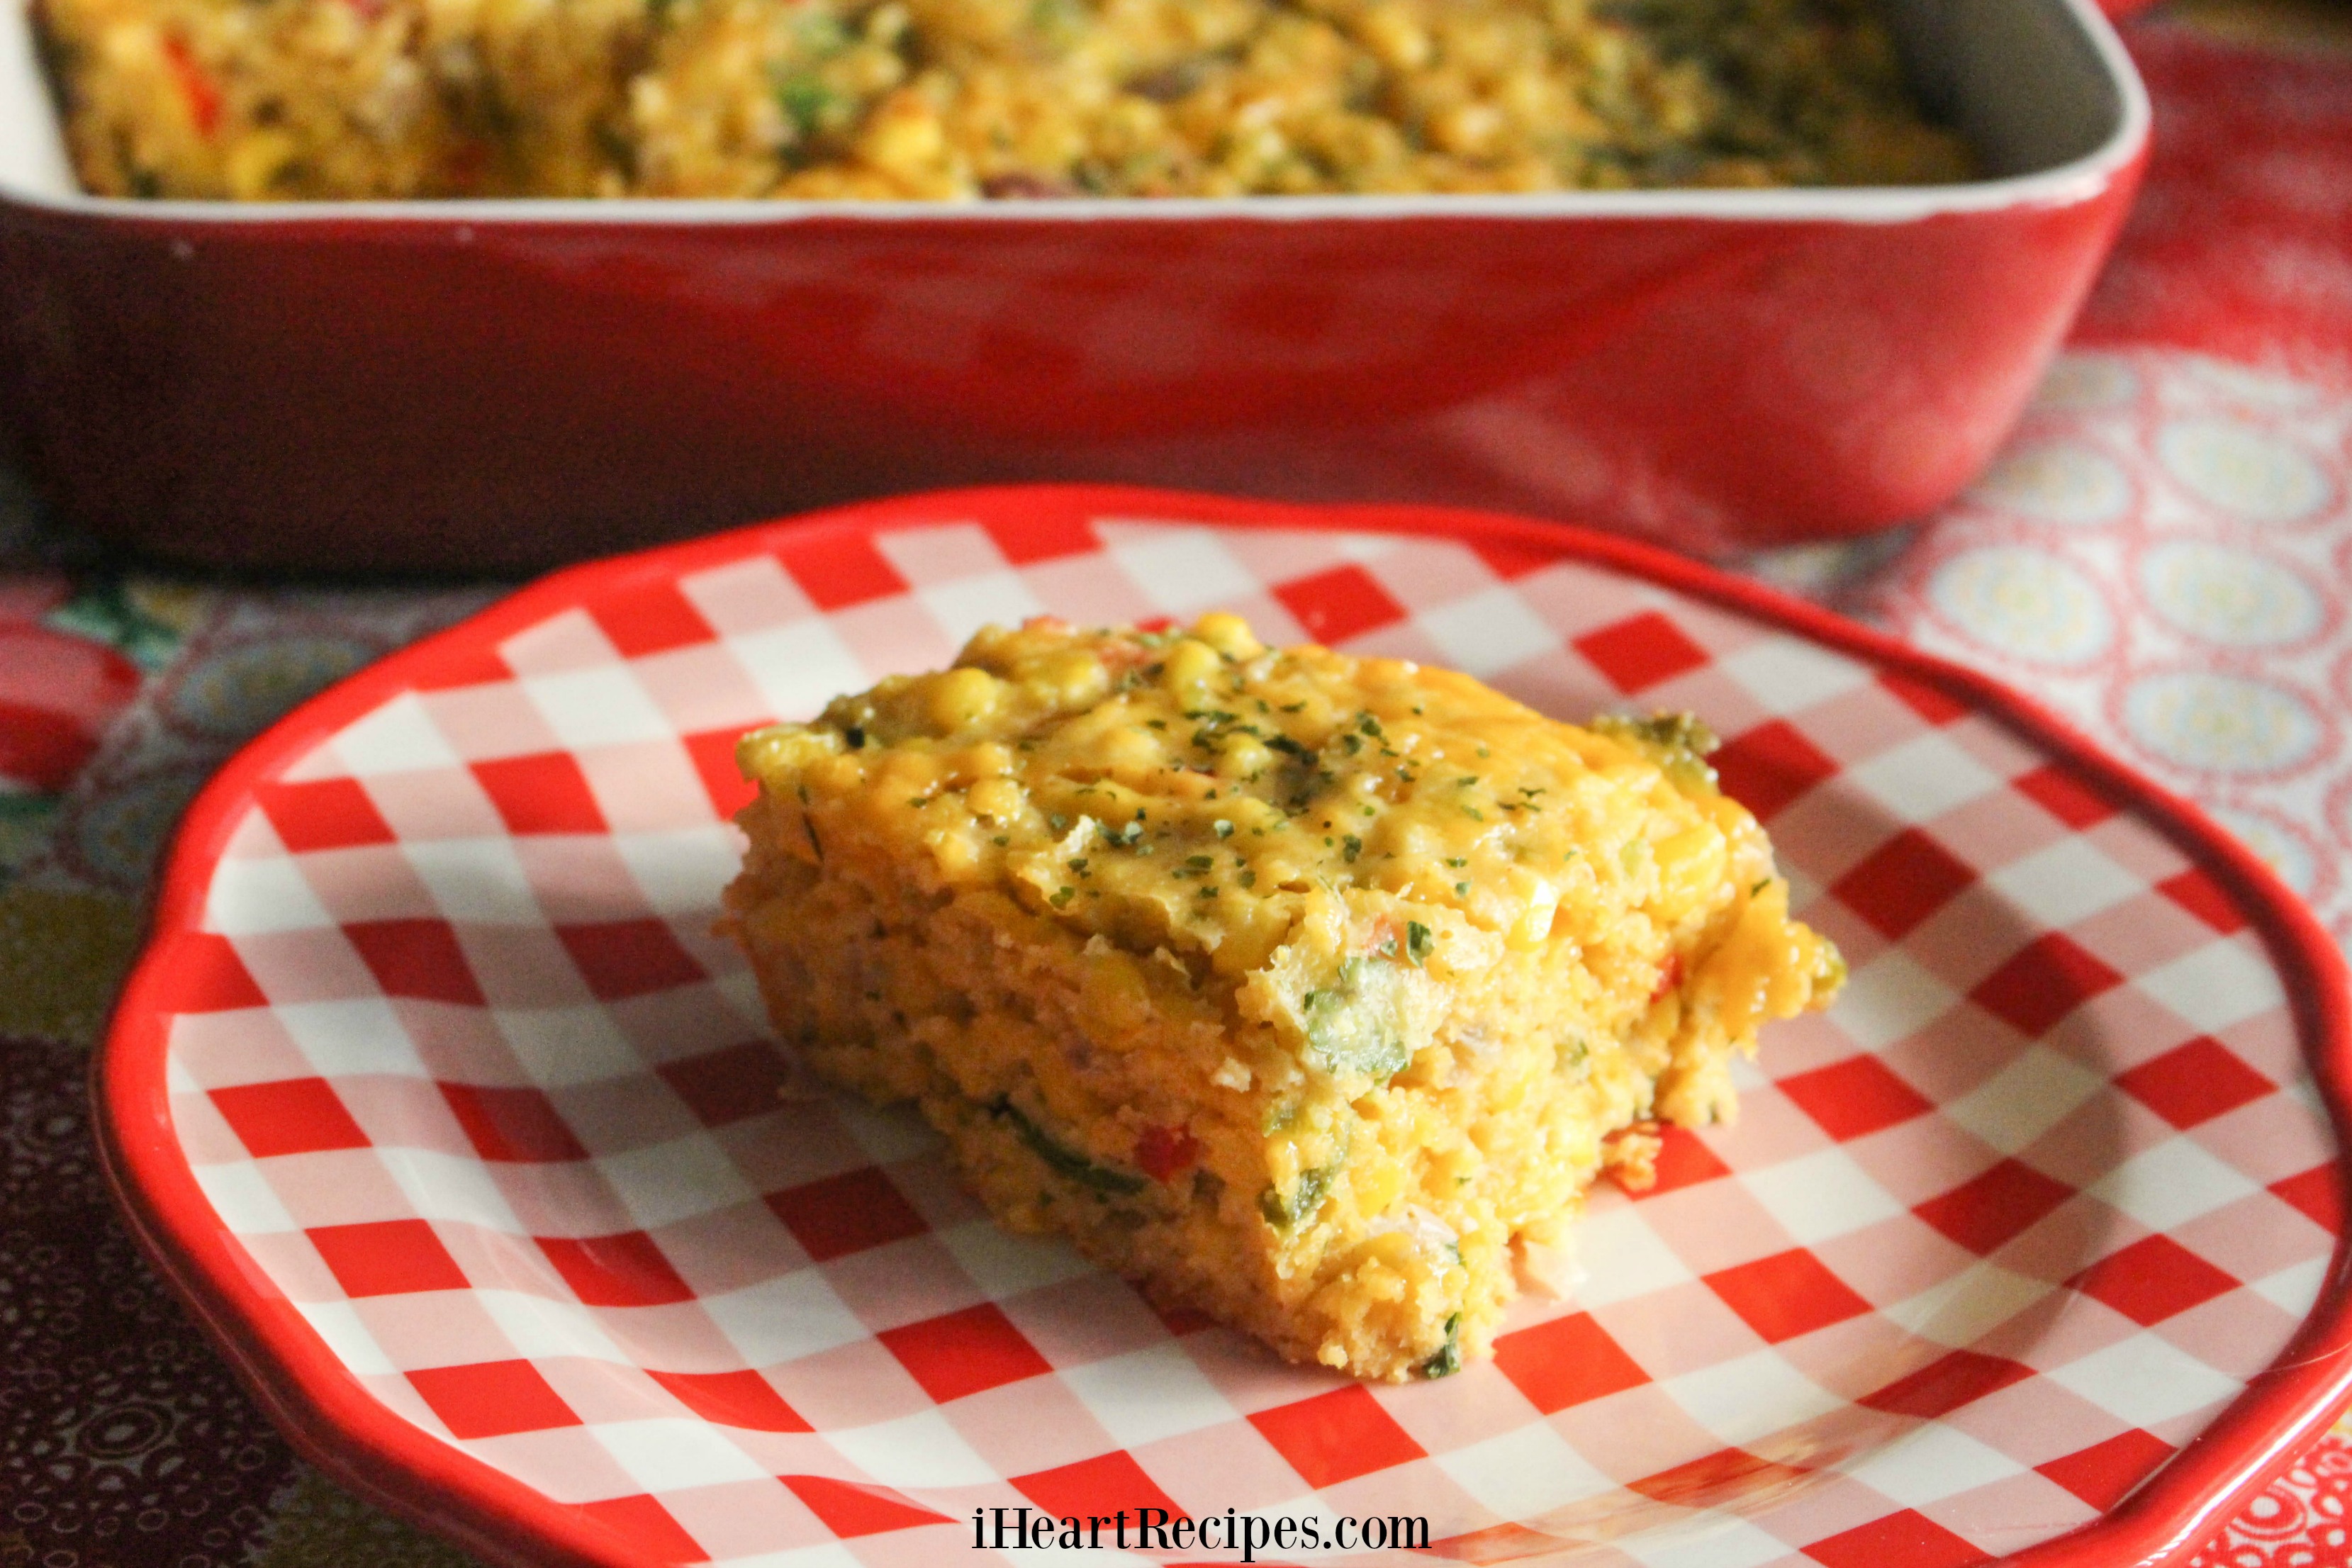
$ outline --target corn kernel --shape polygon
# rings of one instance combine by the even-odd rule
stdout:
[[[1507,940],[1512,946],[1523,949],[1538,947],[1549,940],[1559,900],[1559,890],[1551,882],[1538,880],[1528,891],[1527,907],[1511,928]]]
[[[1040,673],[1041,682],[1059,703],[1075,708],[1091,706],[1108,691],[1109,673],[1098,658],[1083,650],[1074,650],[1047,660]]]
[[[1474,101],[1455,104],[1433,116],[1427,128],[1432,142],[1444,150],[1465,157],[1479,157],[1490,153],[1498,142],[1504,128],[1502,115],[1490,104]]]
[[[1223,666],[1216,650],[1203,642],[1189,637],[1179,641],[1169,651],[1164,661],[1163,683],[1172,690],[1200,685]]]
[[[235,147],[226,160],[225,173],[232,197],[239,199],[261,199],[272,195],[280,172],[297,154],[299,147],[295,138],[283,131],[264,131],[251,134]]]
[[[1013,821],[1021,814],[1026,799],[1025,790],[1010,779],[991,777],[972,785],[967,795],[967,804],[975,816],[992,824],[1003,824]]]
[[[1374,6],[1364,13],[1358,22],[1358,34],[1366,47],[1391,70],[1406,71],[1417,69],[1427,61],[1432,48],[1427,35],[1401,5],[1388,4]]]
[[[951,878],[970,872],[979,862],[979,843],[975,835],[967,828],[936,831],[926,836],[926,842],[941,873]]]
[[[985,670],[963,667],[945,672],[931,687],[929,705],[930,721],[942,731],[955,732],[985,721],[995,710],[1002,694],[1002,683]]]
[[[1239,660],[1250,659],[1264,651],[1263,645],[1255,638],[1244,618],[1228,613],[1218,612],[1202,616],[1193,628],[1192,636],[1228,658]]]
[[[1722,882],[1727,848],[1723,837],[1711,824],[1701,822],[1656,843],[1654,850],[1659,875],[1660,897],[1671,917],[1676,917],[1697,906]]]
[[[1368,1162],[1359,1174],[1355,1188],[1360,1212],[1367,1216],[1383,1213],[1402,1194],[1404,1172],[1395,1160],[1376,1156]]]
[[[944,130],[935,110],[922,96],[909,89],[901,89],[884,99],[875,109],[856,139],[856,153],[862,163],[887,173],[910,177],[929,172],[942,158],[946,144]]]

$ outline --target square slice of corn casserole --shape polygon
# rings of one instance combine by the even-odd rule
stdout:
[[[1520,1268],[1558,1257],[1584,1192],[1606,1163],[1641,1163],[1649,1121],[1695,1126],[1732,1115],[1731,1052],[1753,1049],[1760,1024],[1826,1004],[1843,971],[1830,943],[1788,916],[1788,890],[1757,821],[1715,786],[1704,729],[1687,719],[1559,723],[1458,673],[1309,647],[1267,650],[1235,616],[1215,615],[1185,631],[1078,630],[1050,619],[979,632],[948,671],[899,678],[743,740],[739,756],[761,795],[742,815],[751,853],[726,902],[779,1028],[819,1074],[879,1102],[914,1100],[950,1143],[965,1179],[1005,1226],[1060,1234],[1166,1304],[1194,1307],[1295,1358],[1381,1380],[1439,1374],[1488,1351]]]

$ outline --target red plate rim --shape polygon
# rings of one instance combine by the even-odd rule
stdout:
[[[1649,545],[1575,527],[1474,510],[1397,504],[1297,505],[1136,487],[1039,485],[946,489],[857,503],[566,568],[346,679],[291,711],[237,752],[201,791],[174,833],[143,948],[91,1064],[100,1164],[134,1237],[296,1451],[377,1505],[497,1562],[639,1568],[618,1534],[407,1423],[370,1395],[221,1226],[176,1146],[165,1089],[166,986],[231,829],[257,783],[407,687],[409,671],[446,651],[500,638],[603,594],[754,554],[781,535],[858,537],[961,510],[1024,507],[1267,530],[1401,533],[1497,546],[1615,571],[1738,612],[1920,682],[2011,727],[2151,823],[2238,898],[2279,971],[2338,1146],[2338,1197],[2352,1184],[2352,970],[2315,918],[2267,867],[2191,804],[2122,764],[2048,709],[2005,685],[1782,593]],[[2102,1568],[2157,1562],[2191,1545],[2287,1467],[2352,1395],[2352,1232],[2339,1232],[2326,1280],[2305,1323],[2274,1361],[2189,1445],[2103,1518],[2003,1560],[2015,1568]]]

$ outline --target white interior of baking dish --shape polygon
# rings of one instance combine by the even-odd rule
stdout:
[[[1901,222],[1943,212],[2072,202],[2096,193],[2137,154],[2148,132],[2147,95],[2118,38],[2090,0],[1889,0],[1897,38],[1927,104],[1956,123],[1986,158],[1994,177],[1951,186],[1822,190],[1585,192],[1497,196],[1339,196],[1136,200],[1082,199],[961,205],[704,201],[508,201],[311,204],[123,201],[83,195],[71,172],[32,37],[26,0],[0,0],[0,200],[90,213],[215,221],[367,215],[416,221],[775,222],[824,214],[886,221],[952,216],[960,219],[1256,217],[1269,220],[1472,214],[1526,218],[1618,216]]]

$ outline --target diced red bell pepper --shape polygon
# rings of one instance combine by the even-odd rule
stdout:
[[[1155,1180],[1166,1183],[1196,1164],[1202,1151],[1201,1143],[1181,1126],[1153,1125],[1145,1129],[1137,1141],[1134,1157],[1136,1164]]]
[[[1684,972],[1684,961],[1680,951],[1669,953],[1649,1000],[1654,1004],[1662,999],[1680,984]]]
[[[201,135],[211,137],[219,124],[224,102],[221,91],[182,37],[167,36],[163,46],[164,57],[189,110],[191,120]]]

